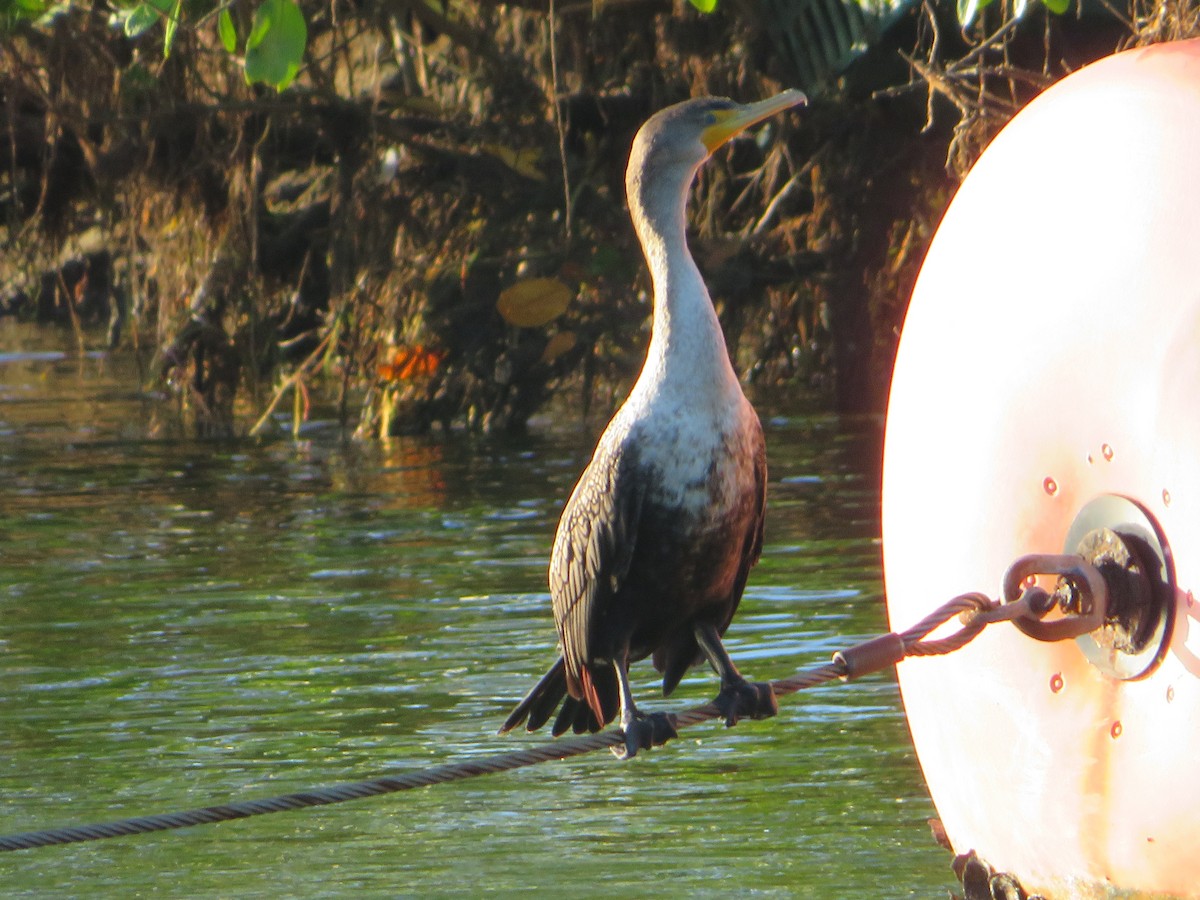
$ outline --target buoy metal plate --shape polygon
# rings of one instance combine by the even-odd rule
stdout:
[[[1088,502],[1073,522],[1065,540],[1064,553],[1077,554],[1099,568],[1108,586],[1108,613],[1104,625],[1076,639],[1088,660],[1107,676],[1125,681],[1149,676],[1165,657],[1174,620],[1176,588],[1173,559],[1164,533],[1147,510],[1128,498],[1106,495]]]

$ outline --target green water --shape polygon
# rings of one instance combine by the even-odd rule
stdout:
[[[156,403],[131,391],[130,363],[94,355],[12,352],[29,333],[0,328],[0,834],[265,797],[537,744],[547,736],[494,735],[510,707],[554,658],[544,566],[558,510],[590,448],[590,435],[571,422],[539,423],[520,441],[451,437],[371,443],[344,442],[333,427],[315,427],[301,440],[207,444],[157,437]],[[933,844],[926,821],[934,814],[911,749],[894,680],[877,678],[788,697],[775,720],[689,729],[675,742],[623,764],[604,753],[420,791],[173,832],[0,854],[0,895],[7,897],[415,897],[553,891],[565,896],[894,898],[946,896],[949,856]],[[731,652],[747,674],[765,680],[825,661],[833,650],[883,629],[874,447],[878,425],[764,408],[772,473],[766,547],[728,637]],[[710,674],[696,670],[664,706],[647,662],[636,667],[637,691],[653,709],[690,706],[716,691]]]

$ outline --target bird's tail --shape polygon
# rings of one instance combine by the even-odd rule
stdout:
[[[598,667],[597,671],[589,672],[589,680],[603,715],[599,718],[588,703],[568,695],[565,664],[561,656],[514,709],[498,732],[502,735],[525,722],[527,731],[532,732],[542,727],[558,709],[558,714],[552,727],[552,734],[556,737],[569,729],[578,734],[598,731],[615,717],[619,704],[619,697],[615,675],[609,667]]]

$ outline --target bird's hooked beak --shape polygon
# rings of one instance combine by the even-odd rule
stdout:
[[[802,91],[789,89],[773,97],[757,102],[715,112],[716,122],[705,129],[700,138],[710,154],[735,136],[750,127],[783,110],[794,106],[807,104],[807,97]]]

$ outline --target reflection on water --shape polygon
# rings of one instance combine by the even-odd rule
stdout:
[[[343,442],[332,428],[313,430],[311,440],[214,444],[147,438],[156,406],[127,387],[137,381],[124,362],[51,351],[23,353],[0,338],[0,819],[0,834],[262,797],[537,743],[545,736],[495,736],[501,720],[554,656],[544,564],[558,511],[589,450],[588,436],[544,426],[520,441],[452,437],[371,444]],[[676,742],[623,765],[603,754],[396,796],[183,831],[1,855],[4,896],[424,896],[529,892],[719,897],[737,894],[841,898],[941,895],[949,883],[947,857],[931,841],[925,821],[932,816],[891,680],[870,680],[789,697],[775,721],[691,728]],[[781,412],[766,418],[772,477],[766,548],[727,642],[748,675],[765,680],[825,661],[833,650],[882,628],[873,425]],[[716,691],[711,675],[696,669],[667,706],[693,705]],[[656,678],[646,662],[634,669],[640,696],[655,698]]]

